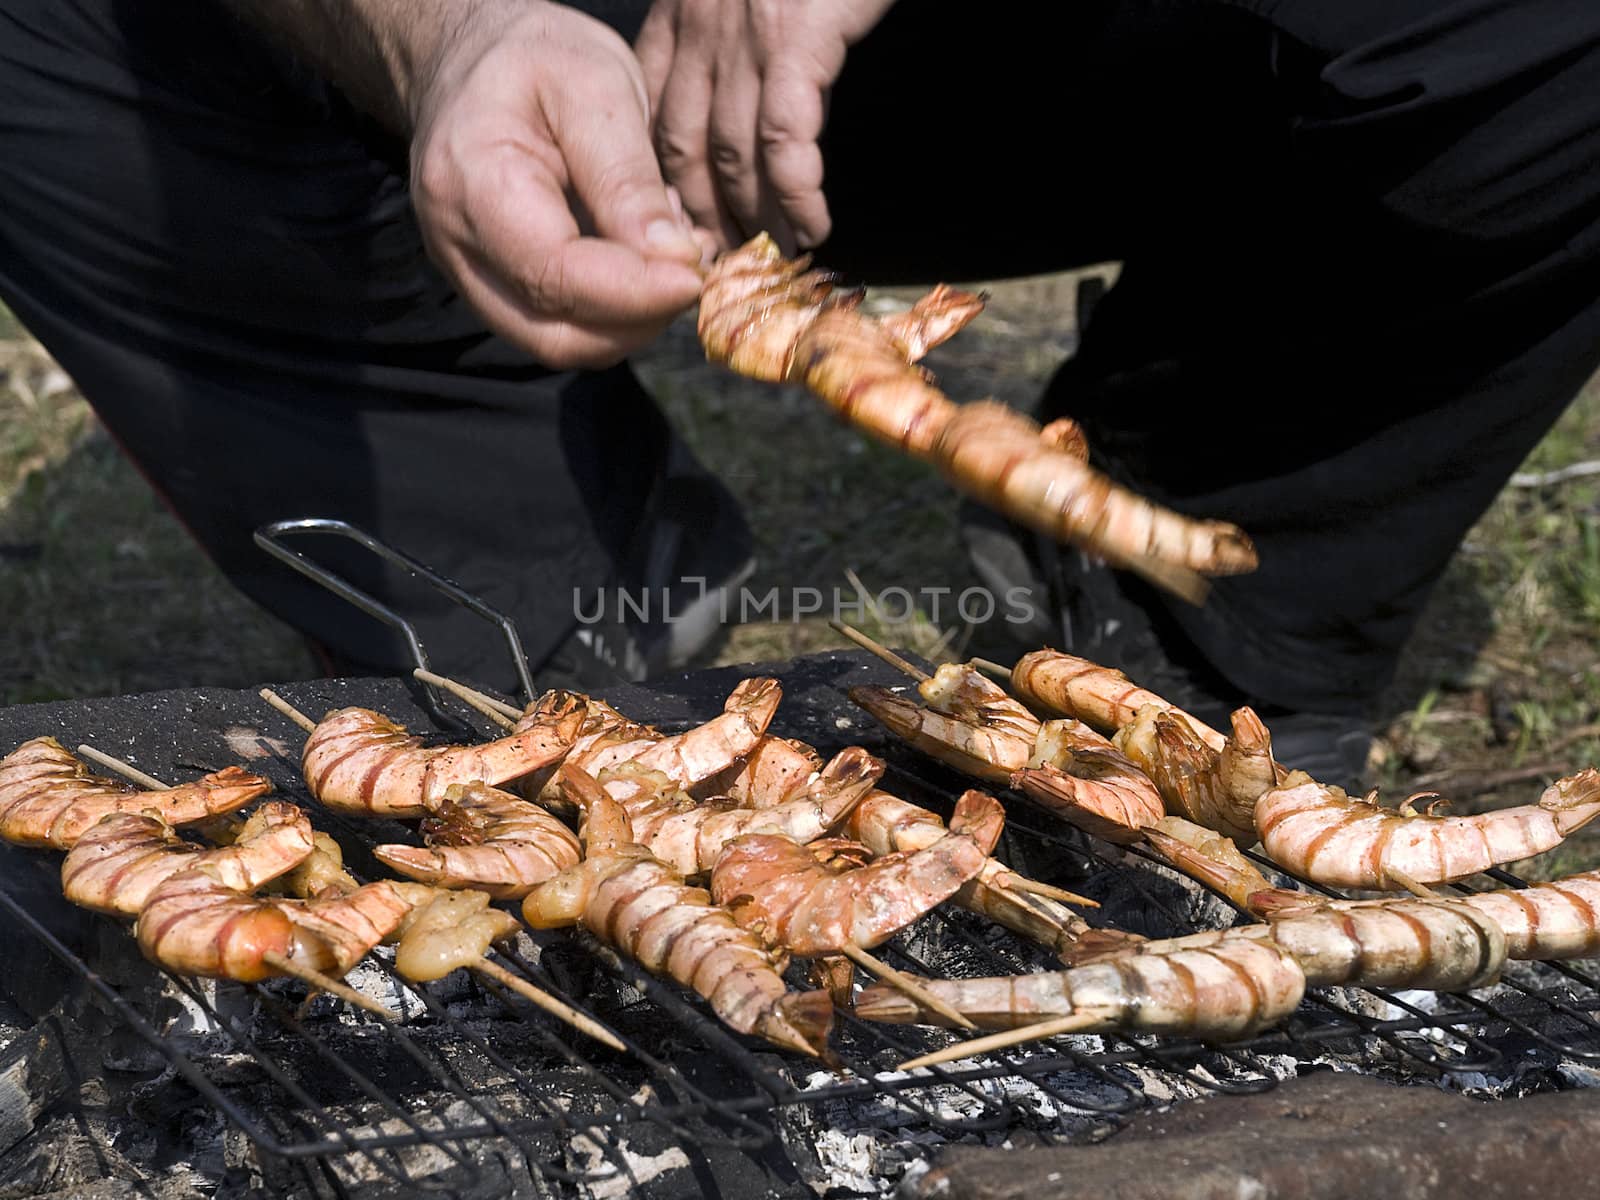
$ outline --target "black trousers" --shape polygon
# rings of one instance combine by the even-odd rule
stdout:
[[[1600,361],[1600,10],[1588,0],[1099,0],[978,10],[943,0],[903,0],[851,57],[833,100],[825,150],[836,231],[820,258],[872,282],[994,277],[1119,258],[1125,270],[1043,403],[1083,421],[1105,469],[1175,508],[1236,520],[1258,540],[1262,570],[1218,585],[1206,607],[1171,613],[1202,653],[1244,692],[1284,706],[1353,711],[1380,689],[1432,585],[1465,530]],[[97,412],[218,563],[246,593],[350,658],[400,666],[386,634],[259,555],[248,534],[266,519],[311,513],[348,517],[428,559],[518,617],[534,657],[572,630],[571,591],[615,577],[668,474],[698,472],[628,371],[551,373],[488,333],[425,259],[406,198],[404,150],[371,128],[330,86],[225,16],[213,0],[0,0],[0,294],[80,383]],[[471,673],[482,634],[409,594],[430,644]],[[627,31],[641,5],[593,5]],[[359,568],[362,583],[392,595],[401,581]]]

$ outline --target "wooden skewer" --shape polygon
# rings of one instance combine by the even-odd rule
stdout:
[[[1405,874],[1396,870],[1388,868],[1383,868],[1384,875],[1417,897],[1424,899],[1443,899],[1440,894]]]
[[[77,753],[86,759],[121,775],[149,790],[158,791],[170,790],[170,786],[119,759],[113,757],[87,744],[80,744],[77,748]]]
[[[954,1044],[943,1049],[910,1059],[899,1064],[897,1070],[908,1071],[921,1067],[935,1065],[1001,1049],[1024,1042],[1076,1032],[1100,1024],[1101,1018],[1092,1014],[1074,1014]]]
[[[958,1011],[922,987],[912,979],[854,944],[847,944],[841,949],[844,954],[867,971],[904,993],[924,1008],[939,1014],[960,1027],[969,1030],[975,1030],[976,1026]]]
[[[1011,678],[1012,669],[991,660],[980,658],[972,658],[969,664],[1008,683]]]
[[[484,958],[470,965],[471,969],[492,979],[578,1030],[619,1052],[626,1053],[628,1048],[613,1033],[591,1018],[490,959]]]
[[[1008,871],[996,876],[996,884],[1005,889],[1032,894],[1083,907],[1097,908],[1101,906],[1098,901]]]
[[[263,700],[300,726],[305,731],[309,733],[315,731],[316,723],[305,714],[290,704],[272,690],[268,688],[262,688],[258,693]]]
[[[81,744],[76,748],[79,755],[103,767],[113,771],[153,791],[171,790],[170,786],[126,762],[103,752],[88,744]],[[232,844],[245,823],[232,814],[220,813],[192,824],[202,835],[224,845]]]
[[[929,674],[858,630],[837,620],[829,620],[829,626],[835,631],[913,678],[922,681],[930,678]]]
[[[503,711],[511,706],[502,704],[487,695],[449,678],[421,668],[415,668],[412,673],[418,680],[444,689],[505,729],[512,729],[516,723],[513,718],[520,715],[515,709],[508,713]]]
[[[274,952],[268,952],[262,955],[263,963],[275,970],[301,980],[311,986],[368,1011],[388,1021],[398,1020],[397,1015],[385,1006],[332,977]]]

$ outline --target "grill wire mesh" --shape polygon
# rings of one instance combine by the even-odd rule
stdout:
[[[240,988],[253,1005],[182,977],[171,982],[224,1037],[228,1054],[206,1053],[167,1037],[14,895],[15,876],[0,891],[0,904],[91,988],[193,1088],[267,1154],[290,1160],[356,1159],[406,1190],[433,1187],[406,1148],[429,1147],[432,1173],[443,1165],[456,1187],[477,1177],[486,1147],[514,1146],[531,1170],[557,1185],[629,1176],[634,1166],[622,1143],[647,1128],[676,1145],[729,1147],[754,1156],[783,1150],[779,1112],[854,1103],[893,1107],[898,1123],[950,1138],[1018,1128],[1049,1140],[1063,1113],[1110,1122],[1175,1092],[1245,1093],[1265,1090],[1297,1066],[1331,1057],[1368,1072],[1467,1076],[1512,1071],[1525,1056],[1578,1064],[1600,1061],[1600,984],[1585,964],[1514,965],[1493,994],[1437,997],[1337,989],[1311,992],[1293,1018],[1258,1037],[1224,1046],[1145,1036],[1068,1036],[907,1075],[893,1068],[907,1057],[947,1043],[951,1034],[921,1027],[873,1025],[840,1012],[834,1041],[845,1069],[838,1076],[726,1030],[698,997],[641,970],[582,933],[535,934],[538,953],[500,953],[501,964],[599,1017],[628,1043],[625,1057],[595,1045],[491,984],[403,985],[385,948],[369,959],[380,983],[405,1001],[403,1022],[391,1025],[323,998],[302,1013],[300,985],[285,980]],[[1197,911],[1207,925],[1227,924],[1229,911],[1145,856],[1093,842],[1006,794],[1010,818],[998,855],[1014,866],[1075,890],[1121,895],[1108,914],[1136,911],[1153,937],[1194,931]],[[945,907],[878,951],[895,966],[924,976],[998,975],[1059,968],[1049,954],[969,913]],[[965,781],[896,745],[885,745],[863,717],[838,743],[861,741],[891,760],[884,788],[948,814]],[[356,860],[392,831],[317,807],[305,793],[281,788]],[[247,1104],[212,1069],[230,1054],[246,1056],[261,1073],[261,1087]],[[54,878],[55,861],[35,855],[36,870]],[[571,1143],[581,1135],[588,1156],[575,1164]],[[1500,885],[1522,886],[1506,872],[1493,872]],[[852,713],[840,690],[836,711]]]

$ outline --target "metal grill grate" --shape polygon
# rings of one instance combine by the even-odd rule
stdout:
[[[249,1017],[192,981],[174,977],[174,984],[261,1072],[272,1095],[246,1104],[207,1069],[202,1055],[167,1037],[15,896],[20,875],[11,871],[0,904],[88,984],[193,1087],[268,1154],[296,1160],[359,1156],[403,1188],[426,1187],[402,1149],[431,1146],[456,1186],[477,1176],[485,1143],[513,1146],[532,1171],[559,1182],[602,1179],[631,1169],[620,1143],[646,1125],[677,1144],[762,1153],[779,1137],[773,1114],[786,1107],[872,1101],[893,1105],[899,1122],[952,1136],[1023,1127],[1048,1136],[1049,1123],[1016,1102],[1012,1085],[1023,1081],[1056,1108],[1113,1120],[1149,1102],[1151,1080],[1180,1081],[1201,1092],[1251,1092],[1269,1089],[1286,1068],[1277,1058],[1306,1063],[1334,1049],[1349,1064],[1377,1072],[1494,1073],[1534,1046],[1568,1063],[1600,1060],[1600,982],[1579,966],[1521,967],[1494,996],[1441,997],[1433,1012],[1403,994],[1365,993],[1397,1015],[1374,1016],[1345,991],[1313,992],[1290,1022],[1247,1041],[1220,1047],[1172,1039],[1111,1035],[1067,1038],[906,1076],[893,1064],[950,1040],[946,1032],[909,1026],[877,1026],[841,1013],[836,1040],[847,1074],[823,1081],[816,1065],[785,1058],[725,1029],[698,998],[637,968],[584,935],[539,935],[540,955],[504,954],[503,964],[602,1018],[630,1047],[625,1057],[584,1042],[512,996],[487,1000],[402,983],[385,950],[372,956],[388,986],[411,999],[407,1022],[393,1026],[320,1000],[314,1015],[296,1015],[298,985],[284,981],[241,989],[256,1002]],[[1018,862],[1054,861],[1057,880],[1092,891],[1097,880],[1133,889],[1170,934],[1194,928],[1165,867],[1119,863],[1074,831],[1052,832],[1033,823],[1021,798],[1015,798],[1004,851]],[[940,910],[882,950],[894,965],[922,974],[1002,974],[1052,968],[1045,953],[967,913]],[[890,759],[889,789],[947,811],[961,782],[893,746],[878,746]],[[292,786],[282,788],[345,846],[369,848],[388,835],[383,828],[329,814]],[[593,1163],[574,1168],[570,1141],[581,1132],[594,1146]],[[566,968],[576,961],[592,963],[599,974],[584,988]],[[40,884],[55,876],[52,859],[31,855]],[[272,773],[280,782],[298,772],[281,756]],[[841,654],[853,673],[875,669]]]

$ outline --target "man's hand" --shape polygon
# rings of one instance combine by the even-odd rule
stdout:
[[[824,125],[827,93],[843,67],[846,51],[879,21],[894,0],[656,0],[635,43],[648,85],[661,163],[695,221],[718,234],[725,247],[765,228],[788,250],[816,245],[826,237],[832,223],[822,191],[823,163],[818,141]]]
[[[557,368],[608,366],[649,341],[699,295],[701,261],[712,249],[710,235],[695,230],[661,176],[649,135],[649,109],[642,74],[628,44],[601,22],[547,0],[460,0],[422,6],[411,0],[230,0],[253,19],[285,36],[368,109],[411,135],[413,199],[424,239],[433,257],[495,330]]]

